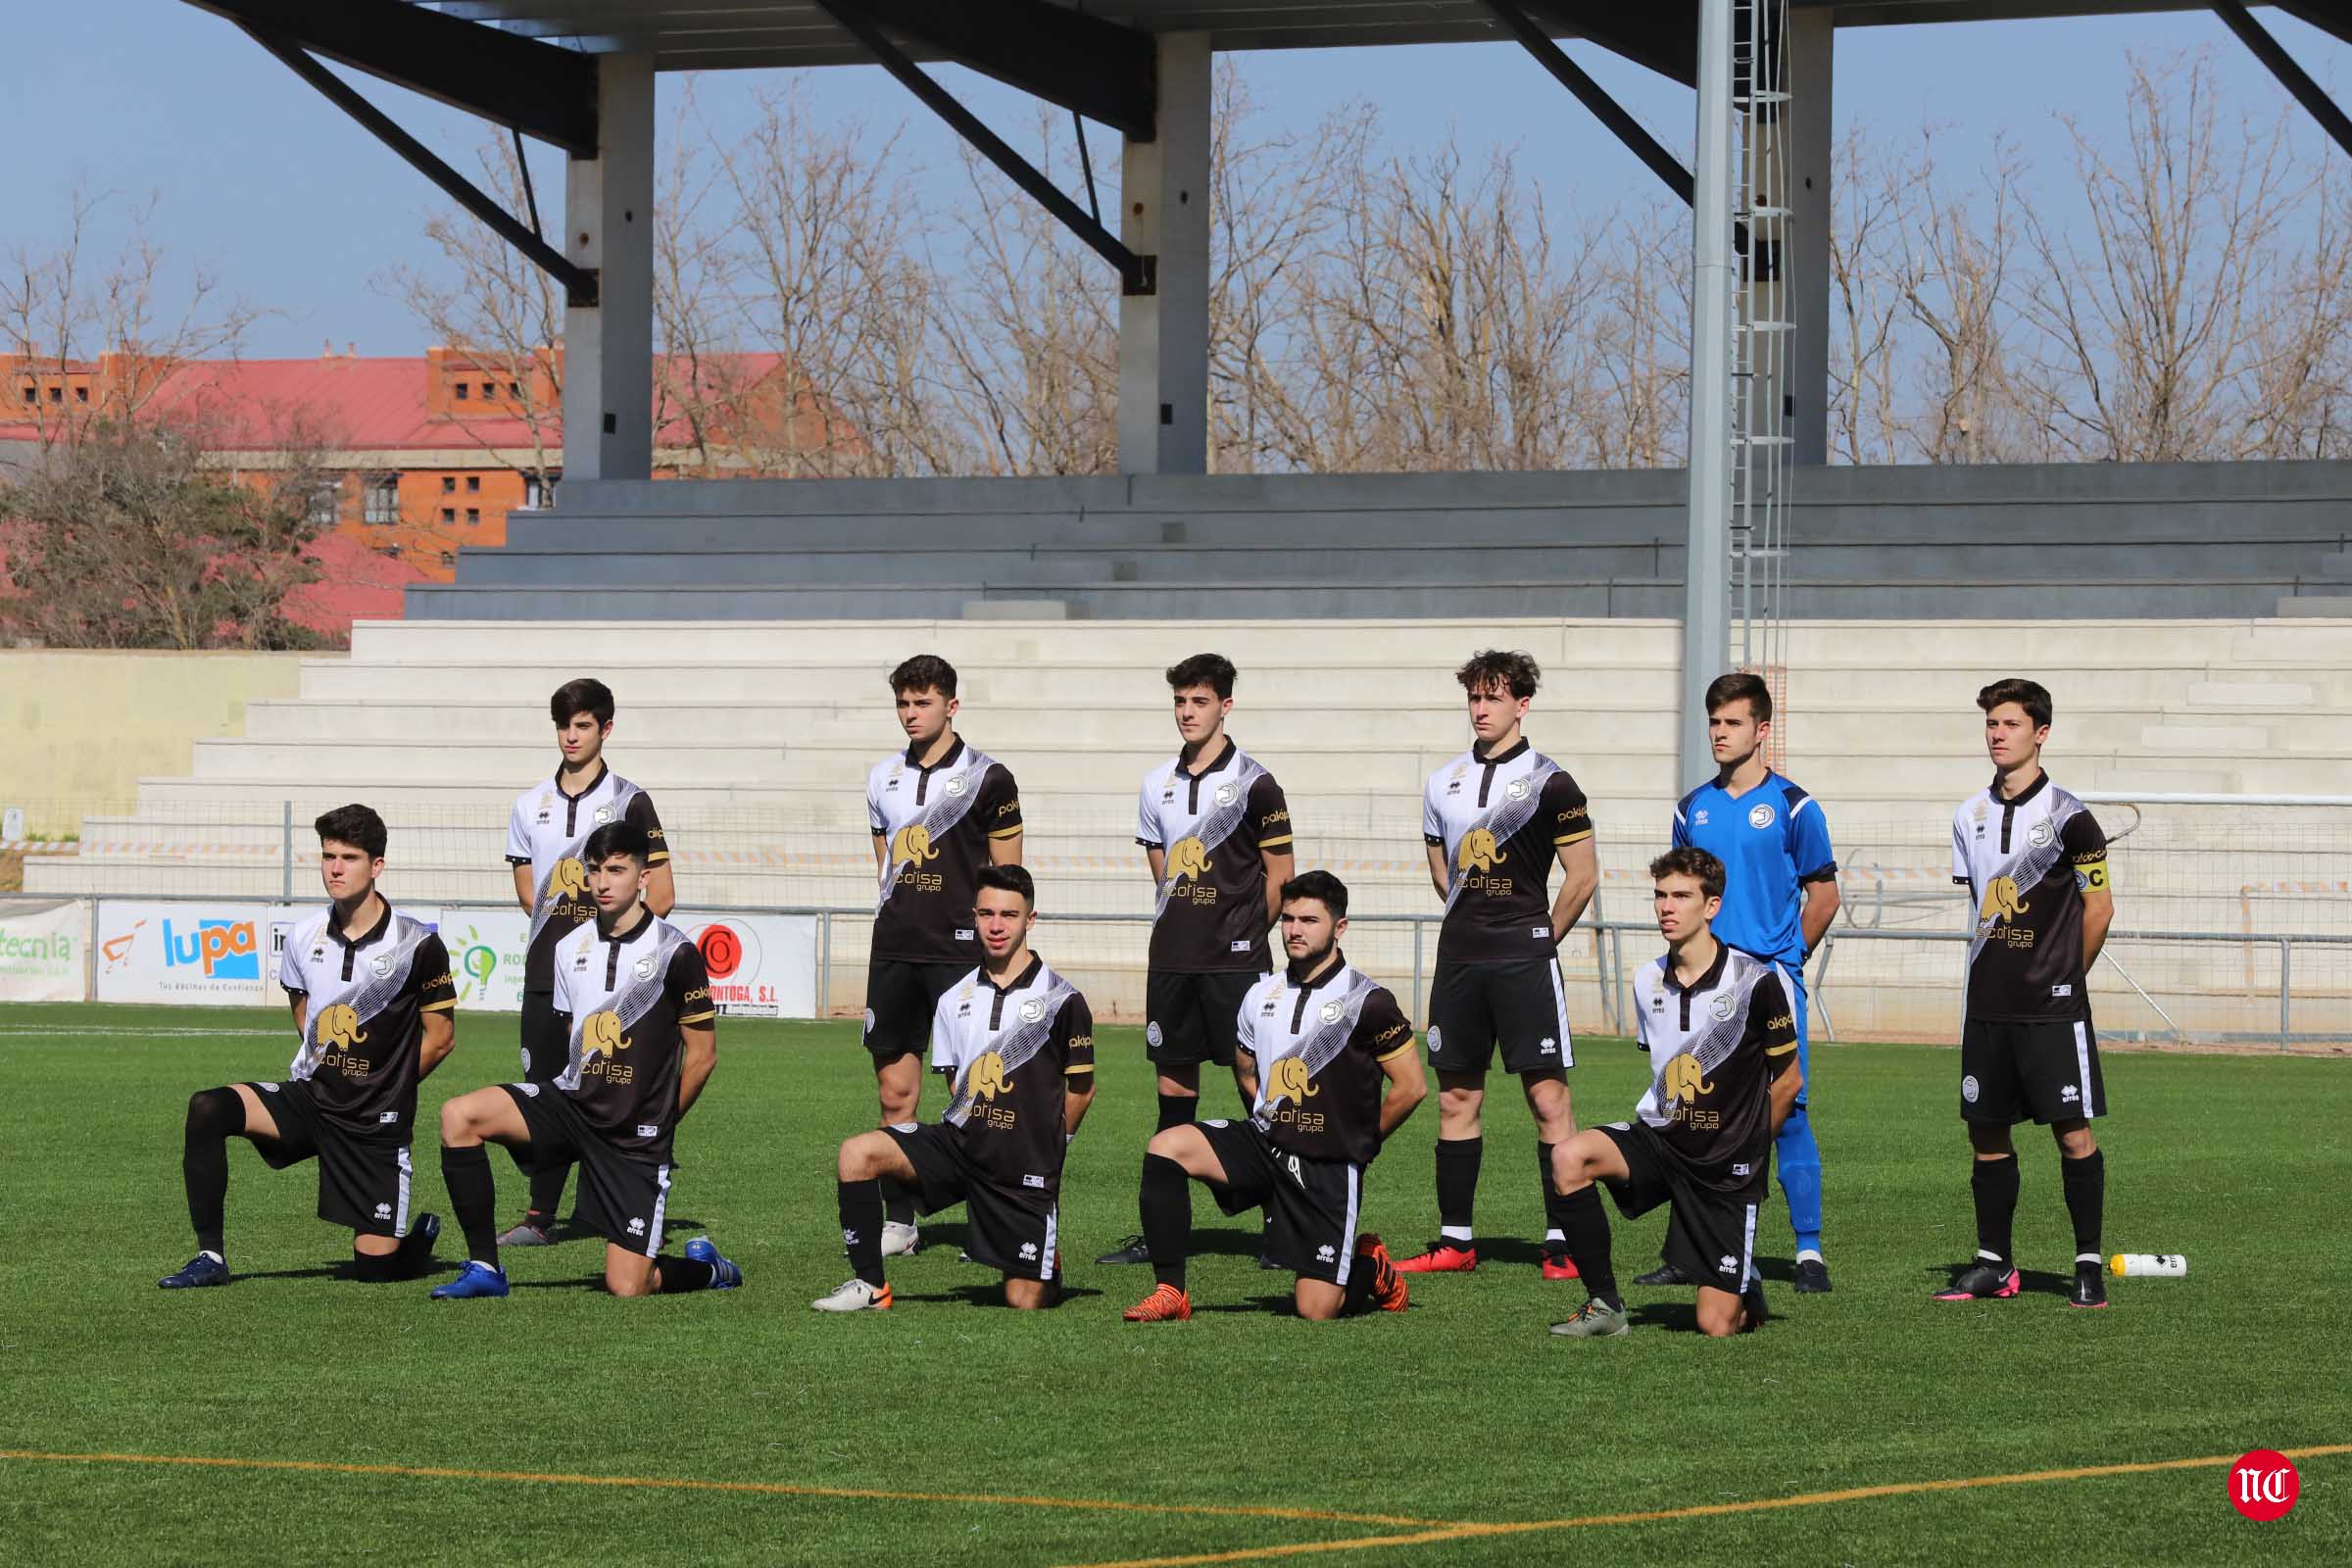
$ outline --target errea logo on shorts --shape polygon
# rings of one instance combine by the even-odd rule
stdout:
[[[1719,1258],[1717,1266],[1719,1273],[1725,1275],[1736,1275],[1739,1271],[1739,1260],[1729,1254],[1724,1254]]]
[[[645,1233],[646,1223],[642,1218],[631,1218],[626,1227],[629,1233],[634,1236],[641,1236]]]
[[[1318,1261],[1328,1263],[1335,1260],[1336,1254],[1334,1247],[1327,1244],[1318,1247],[1316,1255]]]
[[[391,1217],[392,1213],[391,1205],[387,1203],[377,1203],[374,1208],[374,1217],[378,1219],[387,1219]]]
[[[638,1124],[636,1128],[637,1135],[642,1138],[656,1138],[660,1136],[661,1128],[655,1124]]]
[[[1038,1256],[1038,1244],[1025,1242],[1020,1246],[1019,1255],[1023,1261],[1034,1261]]]

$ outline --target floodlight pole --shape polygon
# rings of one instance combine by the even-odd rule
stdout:
[[[1732,240],[1735,214],[1732,89],[1735,0],[1698,0],[1695,161],[1693,179],[1693,295],[1688,471],[1689,503],[1677,792],[1702,781],[1713,769],[1703,700],[1707,685],[1726,669],[1729,653],[1729,535],[1732,494],[1732,430],[1733,298],[1738,263]]]

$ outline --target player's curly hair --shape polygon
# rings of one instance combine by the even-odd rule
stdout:
[[[1977,705],[1987,714],[2003,704],[2015,703],[2021,706],[2037,728],[2049,726],[2052,722],[2053,707],[2050,693],[2037,682],[2023,677],[2008,677],[1984,686],[1977,696]]]
[[[1672,875],[1687,875],[1698,880],[1705,898],[1720,899],[1728,883],[1724,862],[1708,851],[1690,845],[1668,851],[1651,861],[1648,870],[1653,881]]]
[[[1223,656],[1210,652],[1190,657],[1169,667],[1164,674],[1172,690],[1178,692],[1197,686],[1209,686],[1220,700],[1232,698],[1238,671],[1235,665]]]
[[[329,842],[341,843],[360,849],[372,859],[384,857],[388,839],[387,828],[379,814],[366,805],[352,804],[323,812],[315,820],[315,828],[322,845]]]
[[[924,654],[911,657],[892,670],[889,680],[894,697],[911,692],[935,691],[944,699],[954,700],[957,694],[957,671],[947,660],[935,655]]]
[[[1526,652],[1489,649],[1473,655],[1455,673],[1464,690],[1474,696],[1490,690],[1505,691],[1515,699],[1530,699],[1538,692],[1541,676],[1540,667],[1534,658]]]

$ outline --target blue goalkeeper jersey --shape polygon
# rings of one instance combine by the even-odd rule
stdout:
[[[1702,848],[1724,861],[1727,885],[1721,909],[1711,928],[1719,939],[1754,956],[1780,964],[1798,977],[1805,955],[1800,920],[1806,883],[1834,878],[1837,869],[1824,811],[1807,791],[1770,770],[1758,785],[1736,797],[1712,781],[1689,793],[1674,809],[1673,845]]]

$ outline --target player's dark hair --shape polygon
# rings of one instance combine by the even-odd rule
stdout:
[[[1712,715],[1731,703],[1745,699],[1750,705],[1750,715],[1757,723],[1770,722],[1773,716],[1773,703],[1768,685],[1761,676],[1748,671],[1737,671],[1720,676],[1710,683],[1704,698],[1706,713]]]
[[[951,663],[939,656],[923,654],[906,660],[892,671],[889,680],[894,697],[910,692],[936,691],[943,699],[955,699],[957,694],[957,673]]]
[[[652,850],[650,837],[641,826],[625,820],[614,820],[598,827],[589,836],[582,850],[582,862],[592,867],[616,855],[627,856],[642,867],[649,862]]]
[[[2052,700],[2048,691],[2038,683],[2022,677],[2009,677],[1994,682],[1983,688],[1977,696],[1977,705],[1987,714],[2003,704],[2015,703],[2023,707],[2036,727],[2046,727],[2052,723]]]
[[[322,845],[330,841],[349,845],[362,850],[372,859],[384,857],[388,839],[387,828],[379,814],[365,805],[353,804],[327,810],[315,820],[315,827]]]
[[[600,727],[612,721],[616,710],[612,693],[602,681],[591,677],[583,677],[565,683],[553,694],[550,703],[552,720],[559,727],[567,725],[576,713],[587,712],[596,719]]]
[[[1727,883],[1725,865],[1716,856],[1694,845],[1670,850],[1650,862],[1648,869],[1653,882],[1670,875],[1687,875],[1698,880],[1705,898],[1718,899],[1723,896]]]
[[[1209,686],[1221,700],[1232,698],[1237,672],[1235,665],[1223,656],[1204,652],[1184,660],[1166,669],[1166,679],[1172,690],[1178,692],[1198,686]]]
[[[1280,891],[1280,902],[1285,905],[1295,900],[1308,899],[1323,903],[1335,923],[1347,917],[1348,905],[1348,890],[1339,878],[1326,870],[1312,869],[1293,877],[1284,883]]]
[[[1456,672],[1456,677],[1466,692],[1474,696],[1490,689],[1501,689],[1515,699],[1530,699],[1538,692],[1541,676],[1540,667],[1532,656],[1522,651],[1490,650],[1475,653]]]
[[[1029,909],[1034,910],[1036,906],[1034,881],[1029,871],[1018,864],[991,865],[981,868],[976,877],[976,889],[993,889],[1015,892],[1020,895]]]

